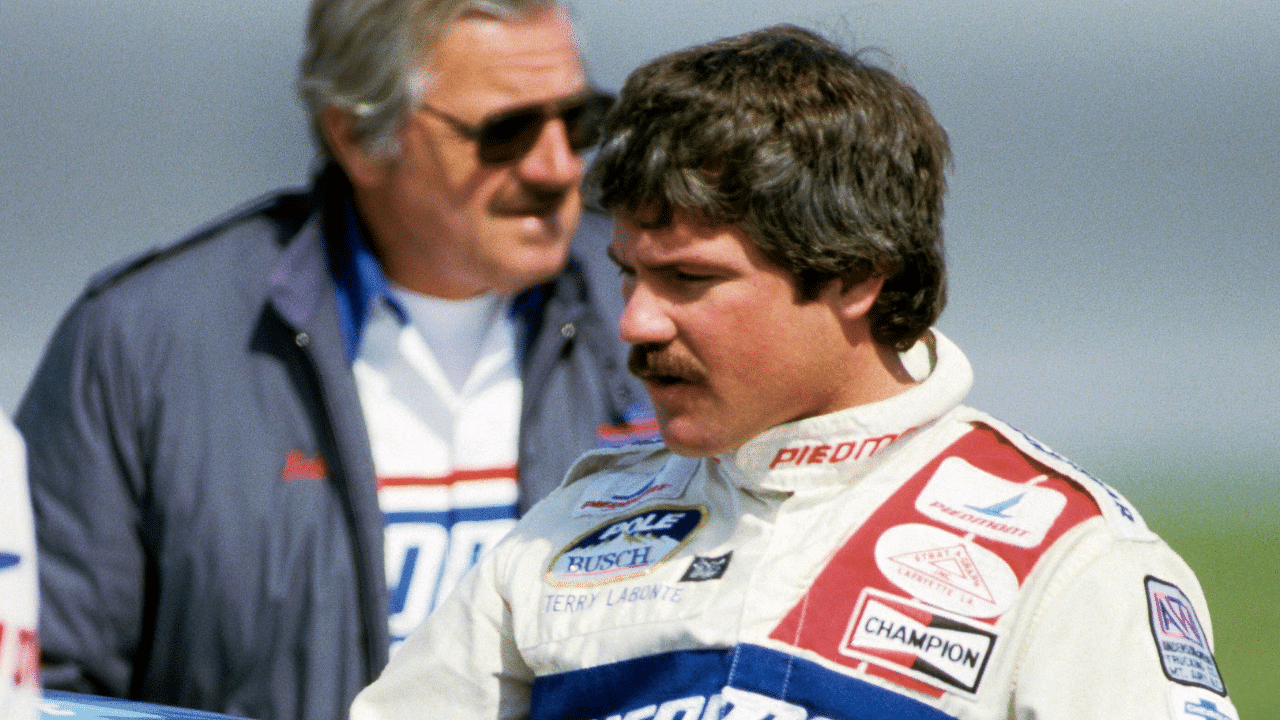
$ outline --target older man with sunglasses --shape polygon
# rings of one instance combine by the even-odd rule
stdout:
[[[559,3],[521,0],[314,0],[299,84],[323,162],[309,191],[270,195],[172,246],[146,254],[95,279],[62,321],[16,417],[28,440],[41,555],[45,685],[276,720],[329,720],[343,716],[355,693],[378,674],[396,643],[419,623],[459,575],[512,526],[517,516],[557,484],[571,460],[585,450],[642,436],[654,430],[644,391],[625,371],[625,348],[612,332],[622,308],[617,274],[604,257],[606,221],[583,212],[579,191],[584,159],[610,101],[587,82],[567,14]],[[579,257],[569,249],[579,224],[576,243],[594,246]]]

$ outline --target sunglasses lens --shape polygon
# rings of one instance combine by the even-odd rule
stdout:
[[[480,159],[485,163],[498,164],[505,163],[520,158],[530,150],[537,141],[544,121],[544,116],[540,111],[526,110],[496,118],[484,124],[480,131],[478,147]]]
[[[478,150],[480,161],[490,164],[503,164],[519,159],[529,152],[537,142],[548,116],[539,108],[513,111],[485,122],[479,129]],[[580,152],[593,145],[598,141],[603,118],[614,102],[608,95],[592,95],[563,109],[558,113],[565,125],[569,146],[575,152]]]

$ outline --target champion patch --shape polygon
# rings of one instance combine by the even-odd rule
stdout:
[[[875,555],[877,566],[883,575],[907,593],[930,604],[949,611],[976,618],[997,617],[1012,606],[1018,595],[1019,585],[1016,575],[1005,561],[992,552],[942,529],[922,524],[906,524],[893,527],[883,533],[876,542]]]
[[[689,568],[681,578],[680,582],[693,582],[720,579],[724,574],[729,564],[732,555],[731,551],[719,557],[711,558],[695,556]]]
[[[590,483],[573,511],[573,516],[613,515],[649,502],[674,499],[682,495],[698,466],[697,461],[679,457],[671,459],[658,473],[622,473],[609,477],[605,481]]]
[[[558,586],[592,586],[636,577],[646,574],[679,551],[701,526],[705,517],[705,509],[698,507],[660,507],[641,511],[598,527],[580,538],[557,555],[548,568],[547,583]]]
[[[1145,581],[1152,631],[1164,673],[1172,681],[1186,685],[1203,687],[1225,697],[1226,690],[1207,638],[1190,601],[1178,587],[1148,575]]]
[[[998,637],[994,632],[900,598],[868,588],[863,590],[839,649],[841,654],[883,666],[887,664],[895,669],[929,685],[953,692],[976,693]]]
[[[980,469],[957,457],[950,457],[943,461],[915,503],[916,509],[929,518],[979,536],[1025,548],[1039,546],[1067,503],[1066,497],[1053,489],[1009,481]]]

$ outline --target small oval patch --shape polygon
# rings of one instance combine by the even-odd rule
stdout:
[[[1018,595],[1019,583],[1015,574],[1006,562],[993,552],[942,529],[922,524],[906,524],[893,527],[883,533],[876,543],[875,554],[878,569],[893,583],[916,598],[940,608],[975,618],[996,618],[1012,606]]]

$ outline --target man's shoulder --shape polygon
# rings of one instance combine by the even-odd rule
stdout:
[[[618,447],[593,450],[580,457],[570,468],[563,483],[557,492],[568,498],[573,516],[609,516],[627,512],[653,502],[682,497],[703,461],[698,458],[687,458],[672,453],[661,442],[645,442]]]
[[[956,482],[957,486],[975,487],[987,478],[994,487],[997,480],[1025,485],[1028,493],[1048,496],[1047,491],[1052,488],[1065,498],[1061,501],[1068,506],[1087,507],[1083,501],[1097,510],[1081,513],[1080,521],[1099,514],[1113,536],[1121,540],[1153,542],[1159,539],[1147,526],[1135,506],[1114,488],[1027,433],[988,414],[962,406],[952,417],[970,426],[973,432],[956,444],[943,462],[949,466],[944,470],[940,464],[938,474],[964,476],[964,483]],[[1032,480],[1022,477],[1026,472],[1039,473]]]
[[[85,292],[85,299],[118,293],[128,293],[129,285],[145,296],[189,293],[196,287],[206,287],[222,278],[244,277],[254,272],[263,262],[277,257],[285,244],[298,233],[314,211],[312,196],[304,190],[295,189],[272,192],[242,204],[175,242],[155,247],[124,259],[99,272],[88,281]]]
[[[614,447],[601,448],[586,452],[571,465],[564,480],[563,485],[582,483],[598,482],[602,477],[618,473],[634,474],[660,470],[670,458],[677,457],[660,442],[642,442]]]

